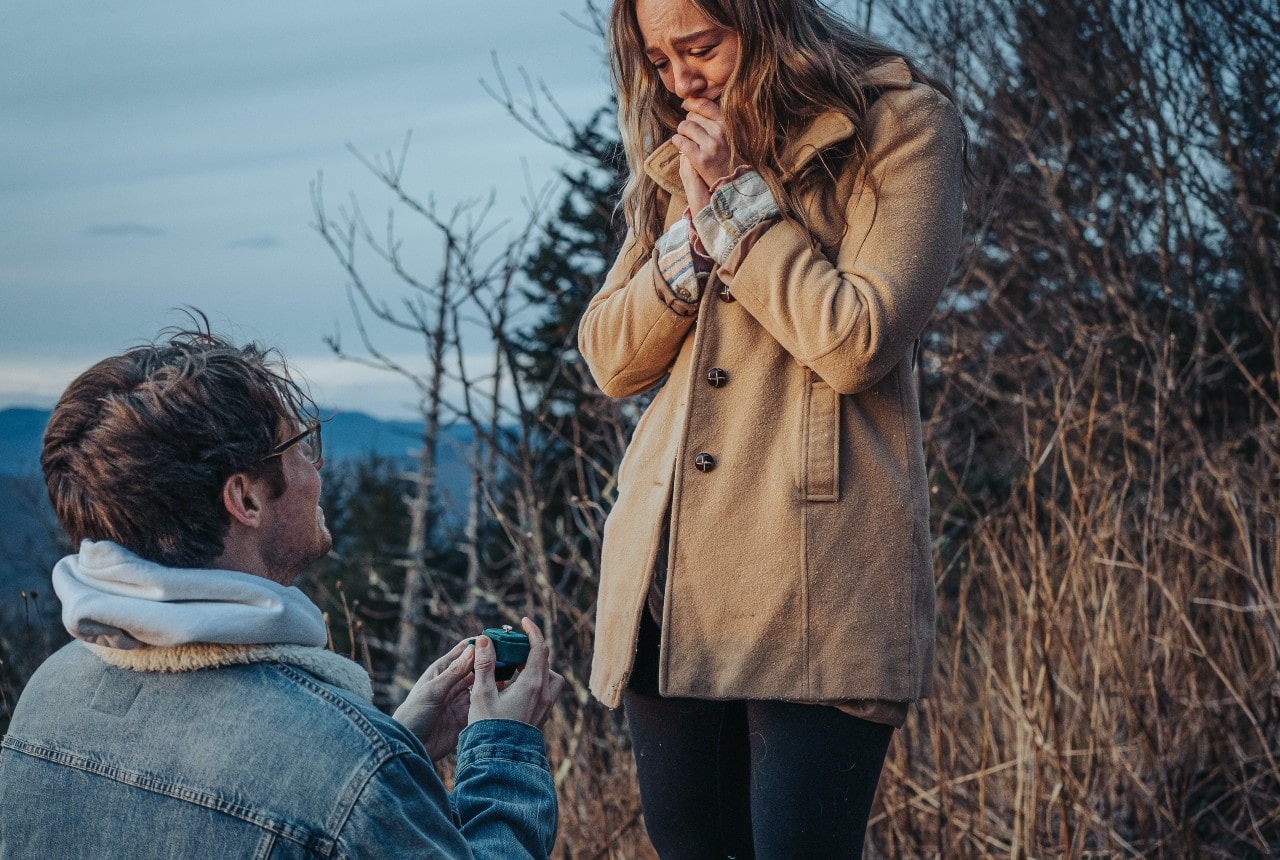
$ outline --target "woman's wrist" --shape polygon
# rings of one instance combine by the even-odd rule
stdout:
[[[749,165],[743,164],[738,166],[726,174],[716,179],[709,187],[710,194],[713,194],[723,186],[743,176],[748,172],[752,172],[753,168]]]
[[[682,316],[688,316],[696,313],[697,303],[701,295],[703,279],[700,275],[694,251],[692,230],[690,220],[682,216],[655,242],[655,255],[657,268],[663,284],[659,286],[659,296],[673,311]]]
[[[710,203],[693,216],[693,226],[707,254],[717,262],[722,263],[730,257],[742,237],[761,224],[778,217],[780,211],[772,193],[758,172],[749,168],[740,168],[713,189]]]

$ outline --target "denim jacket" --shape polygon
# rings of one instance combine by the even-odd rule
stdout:
[[[450,797],[418,739],[345,683],[334,662],[351,663],[314,647],[158,649],[180,654],[179,662],[160,671],[140,671],[103,662],[104,651],[74,641],[47,660],[24,691],[0,751],[0,857],[258,858],[547,857],[555,840],[557,805],[541,734],[529,725],[507,720],[483,720],[465,729],[459,742],[454,792]],[[211,661],[197,649],[228,655]]]

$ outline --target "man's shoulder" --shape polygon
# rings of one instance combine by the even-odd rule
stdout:
[[[371,768],[396,755],[420,752],[416,739],[357,692],[342,687],[304,661],[289,661],[286,655],[173,671],[146,671],[103,660],[95,650],[76,641],[55,653],[39,668],[18,703],[10,733],[42,738],[55,744],[91,748],[112,744],[112,735],[101,733],[103,715],[112,717],[117,736],[129,732],[148,737],[148,750],[134,749],[131,754],[163,761],[178,761],[192,749],[217,744],[230,757],[239,749],[257,758],[265,746],[296,756],[300,769],[317,762],[316,751],[323,751],[323,767]]]
[[[182,672],[143,672],[109,664],[83,645],[73,644],[50,657],[21,697],[5,741],[6,749],[44,762],[44,767],[68,766],[128,784],[145,785],[157,794],[218,806],[231,802],[271,818],[324,831],[383,766],[397,757],[426,757],[409,733],[363,698],[294,663],[267,660]]]
[[[29,709],[39,701],[43,704],[46,699],[63,700],[82,695],[98,682],[98,677],[101,673],[101,664],[81,641],[74,640],[59,649],[42,661],[25,686],[15,709],[15,720],[24,709]]]

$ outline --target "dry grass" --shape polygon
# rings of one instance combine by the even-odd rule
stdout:
[[[939,510],[939,643],[935,692],[896,737],[886,764],[869,839],[869,857],[1267,857],[1280,851],[1280,597],[1274,553],[1280,519],[1280,461],[1275,420],[1239,438],[1214,444],[1179,414],[1152,426],[1148,404],[1117,401],[1105,407],[1104,389],[1118,368],[1098,361],[1088,380],[1068,378],[1026,414],[1018,433],[1023,443],[1009,497],[981,505],[957,492]],[[618,721],[580,694],[557,711],[548,731],[562,802],[562,857],[650,857],[636,813],[638,806],[625,735]]]
[[[1097,386],[1118,368],[1100,365],[1092,380],[1067,379],[1048,401],[1026,411],[1023,454],[1009,498],[983,512],[957,496],[949,513],[963,520],[940,572],[940,638],[935,695],[899,735],[887,765],[872,839],[881,856],[1025,856],[1262,857],[1280,851],[1280,719],[1276,677],[1280,661],[1280,604],[1274,554],[1280,510],[1280,468],[1274,420],[1237,440],[1212,444],[1189,422],[1175,415],[1153,426],[1135,418],[1151,415],[1149,404],[1119,402],[1104,410]],[[1092,389],[1090,397],[1065,397],[1065,393]]]

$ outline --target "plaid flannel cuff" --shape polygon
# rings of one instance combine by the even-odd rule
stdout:
[[[659,272],[673,294],[685,302],[696,303],[700,298],[702,286],[695,264],[691,243],[690,225],[688,219],[680,218],[656,241],[655,246]]]
[[[779,209],[768,187],[757,171],[747,171],[714,190],[709,205],[694,215],[694,226],[708,254],[722,265],[729,257],[743,236],[759,225],[778,216]]]

